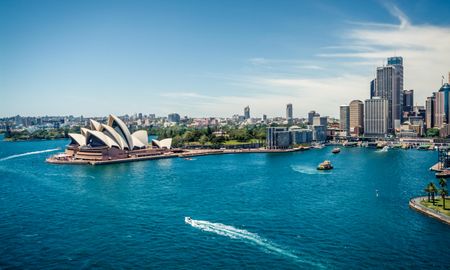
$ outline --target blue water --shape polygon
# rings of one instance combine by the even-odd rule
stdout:
[[[16,155],[66,146],[67,140],[25,142],[0,142],[0,268],[79,269],[155,268],[164,269],[233,269],[242,268],[265,269],[361,269],[367,268],[390,269],[450,269],[450,226],[408,209],[408,201],[410,197],[421,193],[426,183],[435,178],[427,169],[436,162],[437,152],[410,150],[393,150],[386,153],[377,153],[374,149],[354,148],[343,149],[339,155],[331,155],[331,148],[284,154],[247,154],[197,157],[192,160],[171,159],[102,166],[69,166],[45,164],[44,160],[51,152]],[[317,172],[314,167],[325,159],[330,159],[336,169],[329,172]],[[184,216],[191,216],[196,223],[192,226],[184,222]]]

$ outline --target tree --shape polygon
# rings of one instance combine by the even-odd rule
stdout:
[[[447,186],[447,182],[446,179],[442,178],[439,179],[439,186],[440,184],[441,188],[445,188]]]
[[[429,137],[437,137],[439,134],[439,129],[437,128],[429,128],[431,129],[427,129],[426,136]]]
[[[429,183],[424,190],[427,194],[428,196],[428,202],[430,202],[431,192],[432,192],[430,183]]]
[[[444,211],[446,209],[445,205],[446,197],[448,194],[448,190],[444,188],[441,188],[439,191],[440,194],[442,198],[443,202],[443,207]]]
[[[199,142],[201,145],[205,145],[208,141],[209,140],[207,136],[206,135],[202,135],[199,140]]]
[[[433,205],[435,205],[435,195],[437,194],[438,190],[435,185],[434,183],[430,182],[430,188],[431,192],[432,200]]]

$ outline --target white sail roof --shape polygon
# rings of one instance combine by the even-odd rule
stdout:
[[[68,136],[79,145],[82,146],[86,145],[86,137],[81,134],[73,133],[69,133]]]
[[[90,130],[86,133],[88,134],[86,137],[86,143],[88,143],[90,139],[91,136],[93,136],[100,140],[103,144],[109,147],[113,147],[114,146],[118,148],[120,148],[120,146],[112,139],[103,133],[99,131],[94,131]]]

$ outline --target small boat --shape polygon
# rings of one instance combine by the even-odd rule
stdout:
[[[320,163],[318,167],[317,166],[317,170],[329,170],[333,169],[333,166],[332,166],[330,161],[326,160],[324,162]]]
[[[337,154],[340,153],[341,149],[340,151],[340,148],[336,147],[338,148],[334,148],[332,151],[333,154]]]
[[[193,221],[191,217],[185,217],[185,223],[190,224],[192,225]]]
[[[435,174],[436,178],[449,178],[450,176],[450,170],[444,170]]]
[[[183,158],[186,160],[192,160],[192,158],[188,157]]]
[[[389,148],[388,146],[384,146],[381,150],[378,150],[378,152],[388,152]]]

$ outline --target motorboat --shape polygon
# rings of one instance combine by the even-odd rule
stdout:
[[[330,161],[326,160],[325,161],[319,164],[317,168],[317,170],[329,170],[333,169],[333,166],[332,166]]]
[[[341,152],[339,151],[341,151],[339,147],[337,147],[333,149],[332,152],[333,154],[337,154]]]
[[[190,224],[192,225],[193,223],[193,221],[191,217],[185,217],[185,223]]]

